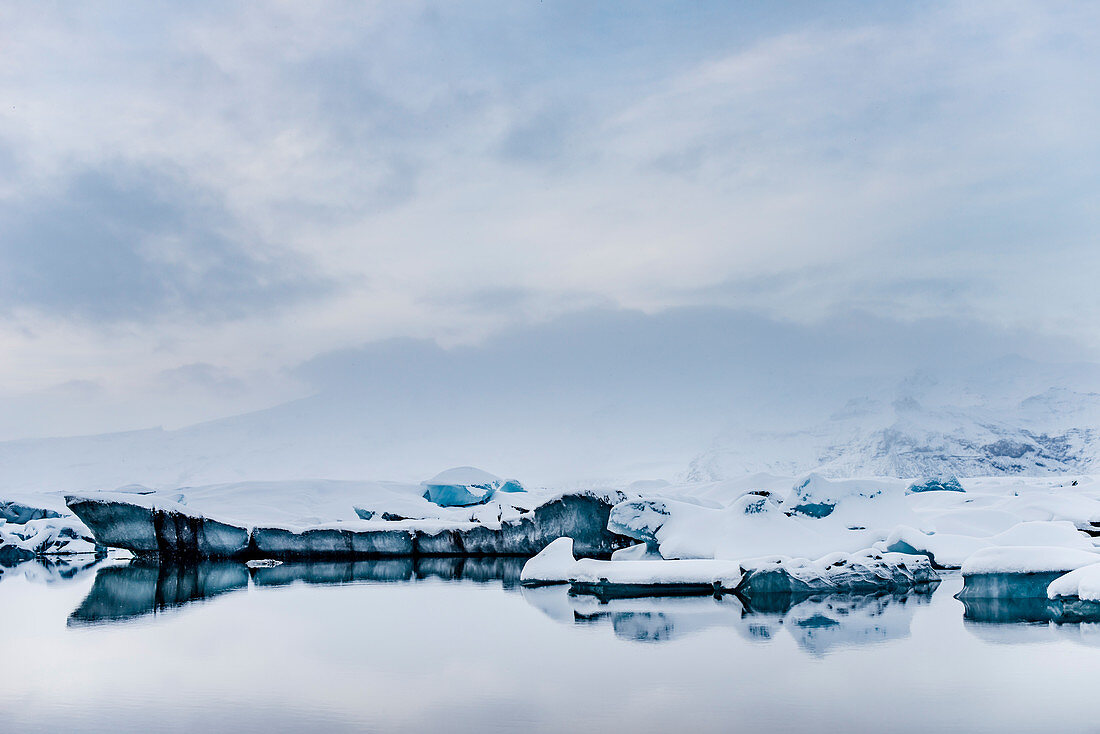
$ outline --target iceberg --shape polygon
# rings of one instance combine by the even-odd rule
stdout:
[[[815,560],[801,558],[777,557],[753,559],[742,562],[743,581],[737,589],[738,594],[750,600],[761,596],[778,595],[797,597],[817,594],[887,592],[913,590],[929,593],[941,580],[926,557],[866,550],[858,553],[834,553]]]
[[[1048,599],[1075,598],[1083,601],[1100,602],[1100,558],[1096,563],[1078,568],[1059,577],[1050,583],[1047,588],[1047,595]]]
[[[250,528],[212,519],[186,506],[149,496],[104,493],[85,497],[68,496],[68,507],[89,526],[99,544],[126,549],[136,554],[182,560],[196,560],[222,558],[335,559],[418,556],[532,556],[543,550],[552,540],[565,536],[574,538],[579,554],[606,555],[627,544],[624,539],[606,530],[612,502],[598,493],[578,493],[546,497],[534,508],[502,521],[499,514],[484,522],[437,517],[414,520],[365,520],[302,526],[263,525]]]
[[[1094,548],[1091,539],[1068,521],[1036,521],[1019,522],[1001,533],[986,537],[941,533],[925,533],[907,526],[897,527],[886,540],[876,545],[886,551],[919,554],[927,556],[933,564],[941,568],[960,568],[968,558],[984,548],[1003,546],[1063,547],[1089,551]]]
[[[68,496],[65,503],[88,527],[101,545],[129,550],[137,555],[158,555],[170,558],[188,559],[234,558],[245,555],[249,545],[249,532],[244,528],[206,518],[179,504],[141,495],[121,493],[117,494],[105,493],[89,497]]]
[[[857,498],[870,499],[880,496],[884,490],[883,483],[878,481],[858,480],[831,481],[815,473],[811,473],[794,487],[784,503],[792,512],[813,518],[821,518],[829,516],[841,501],[848,498]]]
[[[734,591],[741,579],[740,567],[736,562],[711,560],[618,560],[574,559],[572,539],[559,538],[526,563],[521,573],[521,583],[527,586],[569,583],[572,593],[584,593],[609,598],[668,595],[713,594]]]
[[[467,466],[449,469],[424,482],[425,498],[442,507],[468,506],[487,502],[497,492],[515,493],[526,491],[517,480],[505,480],[479,469]]]
[[[34,506],[14,501],[0,501],[0,519],[15,524],[24,524],[33,520],[61,517],[60,513],[49,509]]]
[[[1004,600],[1017,603],[1023,600],[1036,600],[1045,610],[1048,597],[1048,588],[1054,580],[1070,572],[1100,562],[1100,554],[1076,548],[1004,546],[985,548],[975,553],[962,565],[963,588],[956,597],[966,603],[976,600]]]
[[[947,477],[936,477],[923,479],[910,484],[906,491],[909,493],[917,493],[935,491],[965,492],[957,477],[953,476]]]
[[[61,517],[56,512],[50,515],[29,520],[21,524],[0,521],[0,564],[9,565],[39,557],[84,554],[104,554],[105,548],[97,544],[88,528],[74,517]]]

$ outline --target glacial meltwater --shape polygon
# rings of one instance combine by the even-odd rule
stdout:
[[[14,732],[143,732],[149,730],[200,732],[346,731],[413,732],[714,731],[958,732],[1087,731],[1100,727],[1094,692],[1100,677],[1100,625],[1020,622],[1002,610],[967,609],[953,597],[962,581],[950,574],[932,595],[835,596],[782,601],[751,610],[735,596],[609,600],[570,595],[566,587],[522,588],[517,583],[521,560],[408,559],[382,562],[290,564],[254,568],[232,563],[188,567],[148,566],[119,560],[66,567],[27,563],[0,574],[0,730]]]

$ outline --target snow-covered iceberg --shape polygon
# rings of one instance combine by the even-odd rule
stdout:
[[[614,597],[670,594],[735,593],[749,599],[767,595],[806,596],[815,594],[887,592],[911,590],[931,591],[940,579],[926,557],[866,550],[855,554],[835,553],[816,560],[781,557],[760,558],[741,561],[714,559],[675,560],[616,560],[574,559],[571,539],[562,538],[549,545],[543,552],[528,561],[521,574],[521,583],[531,586],[569,582],[572,592]]]
[[[964,586],[956,597],[965,603],[968,617],[986,620],[1016,618],[1037,621],[1051,619],[1054,615],[1048,607],[1048,589],[1053,581],[1069,572],[1100,562],[1100,554],[1090,551],[1061,547],[1036,547],[1009,546],[985,548],[975,553],[963,564],[962,571]]]
[[[965,492],[957,477],[951,476],[946,477],[936,477],[928,478],[916,481],[909,485],[906,492],[913,493],[940,491]]]
[[[480,504],[488,501],[498,492],[514,493],[525,491],[517,480],[504,480],[488,472],[474,467],[465,466],[445,470],[423,483],[425,490],[425,498],[442,507],[464,506]]]
[[[616,560],[576,559],[573,555],[573,543],[571,538],[560,538],[526,563],[521,574],[521,582],[528,586],[569,583],[572,591],[608,597],[671,595],[732,592],[741,580],[740,566],[736,562],[708,560]]]
[[[122,548],[141,555],[178,559],[251,558],[337,559],[416,556],[534,556],[553,540],[563,536],[575,538],[578,552],[588,555],[607,555],[628,543],[607,529],[612,500],[599,493],[583,492],[540,496],[529,510],[511,505],[507,520],[503,509],[486,517],[459,519],[451,508],[439,508],[438,516],[403,520],[355,520],[303,525],[287,523],[254,525],[213,519],[193,507],[154,496],[110,493],[67,497],[68,507],[89,526],[100,544]]]
[[[0,521],[0,565],[10,565],[36,558],[85,554],[103,554],[106,549],[97,544],[90,530],[76,518],[59,516],[56,512],[50,515],[28,520],[22,524]]]
[[[66,504],[90,529],[99,543],[105,546],[125,549],[140,555],[156,554],[164,557],[180,559],[202,559],[243,557],[249,548],[249,531],[245,528],[210,519],[180,504],[149,496],[120,493],[105,493],[86,497],[66,496]]]
[[[913,590],[920,592],[931,591],[941,580],[926,557],[866,550],[858,553],[833,553],[816,560],[784,557],[776,557],[747,560],[741,563],[743,579],[737,590],[740,595],[749,599],[769,595],[807,596],[817,594],[886,592]]]

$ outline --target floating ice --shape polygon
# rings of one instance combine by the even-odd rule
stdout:
[[[449,469],[424,482],[425,498],[440,506],[446,507],[476,505],[486,502],[498,491],[512,493],[525,491],[517,480],[505,480],[482,470],[468,466]]]
[[[934,491],[944,491],[963,492],[965,491],[957,478],[953,476],[947,477],[929,478],[910,484],[906,491],[912,493],[916,493]]]
[[[1100,560],[1096,563],[1081,567],[1066,574],[1052,581],[1047,588],[1047,598],[1054,599],[1060,597],[1075,597],[1084,601],[1100,602]]]
[[[939,582],[939,577],[926,557],[894,553],[882,553],[867,550],[854,554],[834,553],[816,560],[782,557],[753,559],[741,562],[744,579],[737,592],[749,598],[770,594],[807,595],[825,593],[861,593],[930,588]]]

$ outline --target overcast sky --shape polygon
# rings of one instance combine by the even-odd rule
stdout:
[[[416,338],[465,349],[551,322],[584,325],[586,312],[701,313],[700,334],[712,328],[714,308],[752,315],[754,334],[768,321],[803,329],[858,313],[901,323],[945,324],[945,350],[986,331],[999,350],[1088,360],[1100,353],[1097,226],[1100,222],[1100,6],[1087,3],[706,3],[474,2],[68,3],[0,2],[0,438],[183,424],[274,404],[319,389],[300,365],[391,337]]]

